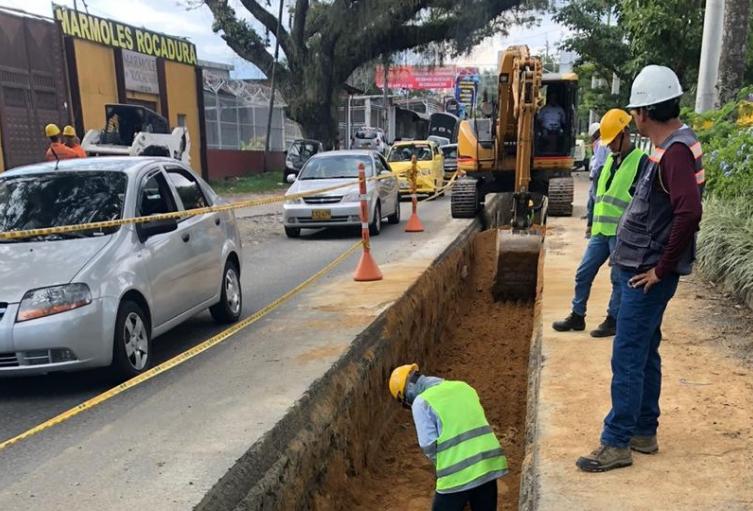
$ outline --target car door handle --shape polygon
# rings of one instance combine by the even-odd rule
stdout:
[[[187,243],[188,242],[190,241],[190,233],[184,233],[182,236],[182,240]]]
[[[214,219],[216,220],[214,221],[215,225],[219,226],[221,224],[221,220],[219,217]]]

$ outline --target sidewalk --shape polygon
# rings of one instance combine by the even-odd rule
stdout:
[[[569,314],[574,273],[586,244],[581,208],[577,208],[574,217],[551,219],[547,237],[543,305],[542,367],[537,412],[538,458],[535,469],[539,510],[753,510],[753,368],[745,366],[720,344],[719,319],[712,321],[698,286],[683,281],[665,316],[662,347],[663,371],[662,414],[659,433],[660,453],[654,456],[633,454],[634,466],[601,474],[584,474],[575,467],[575,459],[597,447],[603,418],[609,410],[611,340],[593,339],[587,333],[603,319],[610,290],[608,271],[604,267],[595,284],[589,305],[586,332],[556,333],[550,323]],[[585,181],[577,181],[576,204],[585,204]]]

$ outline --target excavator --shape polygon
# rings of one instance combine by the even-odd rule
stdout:
[[[502,205],[496,225],[503,226],[498,232],[497,272],[492,290],[495,300],[532,300],[536,298],[540,257],[547,214],[571,215],[573,194],[572,168],[575,137],[575,107],[577,99],[577,76],[573,74],[544,74],[540,58],[531,55],[527,46],[512,46],[499,54],[498,110],[491,118],[465,120],[460,123],[458,138],[458,168],[462,176],[452,189],[451,208],[453,218],[473,217],[483,208],[485,195],[489,193],[502,193]],[[545,96],[547,105],[541,104]]]

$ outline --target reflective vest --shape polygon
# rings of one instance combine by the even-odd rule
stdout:
[[[426,390],[419,395],[431,406],[441,422],[441,433],[436,443],[436,490],[440,493],[453,493],[473,488],[504,475],[507,471],[507,460],[486,418],[477,393],[472,387],[461,381],[445,381]]]
[[[633,199],[624,214],[618,227],[616,244],[612,256],[613,264],[630,270],[643,271],[656,267],[669,240],[674,215],[669,196],[660,180],[660,162],[667,149],[674,143],[682,143],[689,148],[695,159],[693,173],[702,196],[705,179],[702,160],[703,154],[700,143],[691,129],[684,127],[677,130],[658,146],[649,157],[649,162],[637,183]],[[686,275],[691,273],[696,249],[695,237],[685,250],[674,270],[677,274]]]
[[[597,187],[593,214],[592,235],[615,236],[619,221],[632,198],[630,191],[640,166],[641,159],[646,153],[636,148],[629,153],[618,167],[612,179],[614,159],[612,153],[608,156],[599,178]]]

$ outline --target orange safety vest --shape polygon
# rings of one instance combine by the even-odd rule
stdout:
[[[59,142],[52,142],[46,152],[45,158],[47,161],[51,161],[77,158],[79,157],[75,151],[64,144]]]

